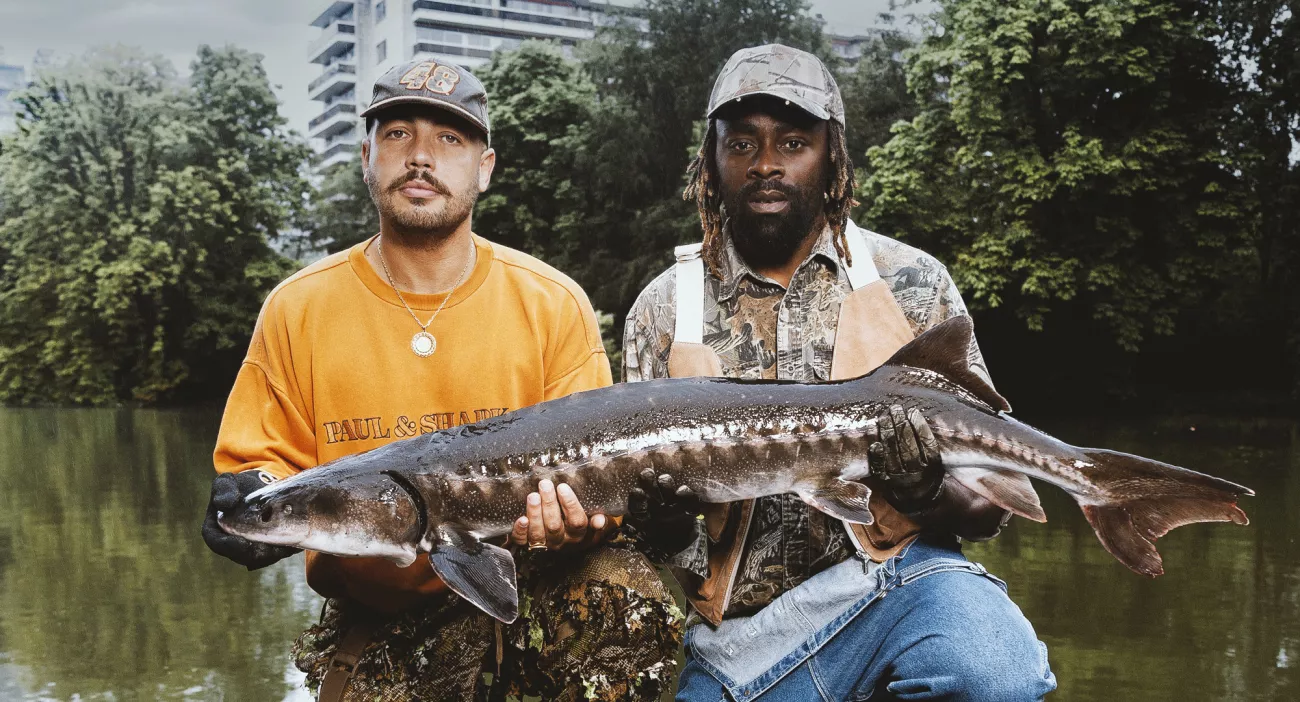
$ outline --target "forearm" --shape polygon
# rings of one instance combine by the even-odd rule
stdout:
[[[1009,517],[1010,513],[969,489],[950,476],[945,475],[942,479],[938,491],[923,504],[906,504],[898,505],[906,515],[924,529],[955,534],[966,540],[975,541],[989,540],[997,536]]]
[[[446,585],[433,573],[427,558],[421,557],[410,566],[404,568],[385,560],[376,558],[345,558],[317,552],[306,552],[308,585],[319,594],[326,597],[351,599],[369,608],[386,612],[395,612],[411,607],[432,596],[446,591]]]

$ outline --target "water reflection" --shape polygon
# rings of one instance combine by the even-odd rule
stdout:
[[[1051,649],[1052,664],[1062,685],[1057,700],[1267,700],[1300,699],[1300,516],[1300,440],[1291,422],[1169,422],[1150,422],[1119,432],[1080,422],[1051,428],[1072,442],[1134,452],[1211,473],[1252,487],[1259,496],[1242,501],[1252,526],[1192,525],[1175,530],[1159,542],[1167,574],[1152,581],[1132,574],[1107,555],[1071,500],[1055,488],[1040,488],[1049,525],[1020,522],[993,543],[968,547],[968,554],[1010,582],[1010,592]]]
[[[287,653],[289,643],[315,615],[318,599],[303,585],[300,558],[253,574],[208,553],[197,534],[210,480],[210,451],[218,420],[216,413],[115,410],[0,410],[0,699],[208,699],[263,700],[303,697]],[[1207,471],[1249,485],[1260,494],[1244,504],[1253,526],[1200,525],[1179,529],[1160,542],[1169,574],[1152,582],[1130,573],[1104,552],[1072,502],[1055,488],[1041,488],[1050,524],[1018,523],[994,543],[970,546],[969,554],[1009,581],[1012,594],[1048,644],[1062,688],[1053,700],[1300,700],[1300,436],[1292,423],[1201,423],[1193,433],[1186,422],[1147,422],[1123,431],[1103,430],[1099,423],[1042,423],[1073,442],[1136,452]]]
[[[211,448],[218,420],[215,413],[112,410],[0,410],[0,601],[0,696],[37,698],[200,699],[272,700],[291,690],[287,644],[314,616],[315,599],[302,583],[300,558],[254,574],[208,553],[197,533],[210,482]]]

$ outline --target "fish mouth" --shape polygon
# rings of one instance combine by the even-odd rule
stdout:
[[[254,493],[247,496],[243,502],[230,511],[218,511],[217,520],[220,527],[229,534],[262,542],[283,545],[293,545],[304,536],[308,530],[302,525],[296,529],[285,529],[284,522],[278,519],[274,527],[270,524],[275,517],[276,504],[265,496],[258,496]],[[281,509],[287,508],[287,514],[292,514],[292,505],[282,505]]]
[[[417,545],[428,533],[429,521],[428,508],[427,504],[420,492],[411,481],[396,471],[385,470],[380,472],[387,477],[404,491],[416,509],[417,517]]]

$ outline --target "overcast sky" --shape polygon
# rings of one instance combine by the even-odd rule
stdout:
[[[46,48],[62,55],[78,54],[93,46],[117,43],[136,46],[166,56],[184,73],[199,44],[233,44],[264,54],[266,69],[283,103],[282,110],[294,129],[305,132],[306,122],[314,115],[312,103],[307,99],[306,86],[320,71],[306,60],[307,45],[318,30],[307,24],[324,5],[324,0],[0,0],[0,45],[4,50],[3,62],[29,65],[37,49]],[[888,0],[812,0],[813,12],[823,14],[829,30],[838,34],[856,34],[875,24],[877,15],[888,8]]]

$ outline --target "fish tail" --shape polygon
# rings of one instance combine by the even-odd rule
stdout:
[[[1083,466],[1106,488],[1117,489],[1117,485],[1106,486],[1104,476],[1109,474],[1142,496],[1129,499],[1113,496],[1105,502],[1081,505],[1082,510],[1105,548],[1122,563],[1135,572],[1151,577],[1163,574],[1162,560],[1154,545],[1155,541],[1176,527],[1199,522],[1231,522],[1241,525],[1249,524],[1247,516],[1236,504],[1239,496],[1255,494],[1250,489],[1218,478],[1164,463],[1128,454],[1100,449],[1081,449],[1094,464]]]

